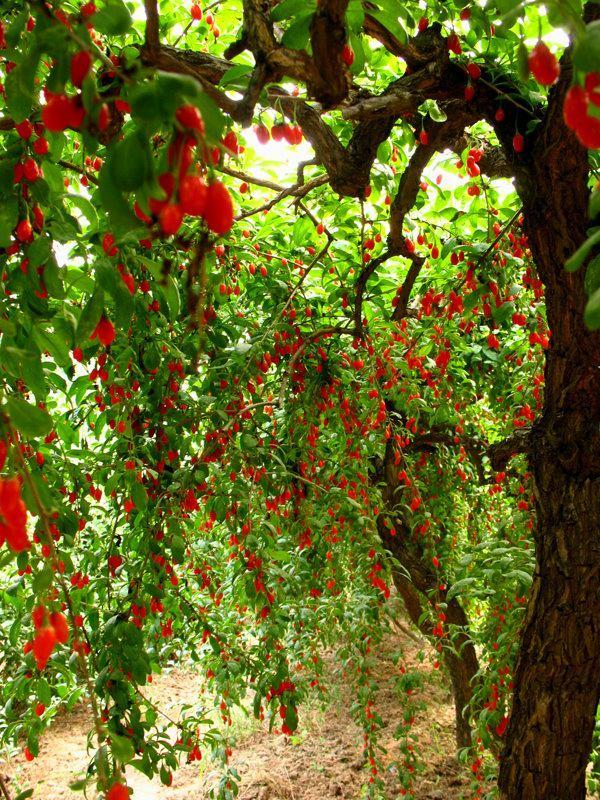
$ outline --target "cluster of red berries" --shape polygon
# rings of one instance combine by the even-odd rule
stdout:
[[[214,180],[207,184],[199,171],[197,166],[193,166],[194,152],[198,139],[204,135],[204,123],[198,109],[191,105],[183,105],[176,111],[176,120],[182,132],[178,134],[169,150],[169,165],[173,171],[162,173],[157,180],[164,194],[164,199],[150,198],[149,208],[153,216],[158,218],[162,233],[167,236],[177,234],[185,216],[201,217],[212,232],[222,236],[231,229],[234,219],[233,203],[228,190],[220,180]],[[222,143],[232,152],[238,152],[237,140],[234,134],[228,135]],[[134,210],[139,219],[146,224],[152,224],[152,220],[136,203]]]
[[[32,613],[32,619],[36,632],[34,638],[24,646],[24,654],[33,651],[37,666],[40,671],[44,669],[57,643],[66,644],[69,638],[69,628],[65,616],[60,612],[48,613],[44,605],[35,607]]]
[[[9,479],[0,479],[0,547],[6,542],[11,550],[15,552],[20,552],[30,548],[30,543],[26,529],[27,515],[25,505],[21,497],[21,484],[17,476]]]
[[[260,144],[265,144],[269,142],[271,138],[275,141],[280,141],[284,140],[293,146],[300,144],[303,138],[303,133],[301,127],[297,125],[291,125],[284,123],[279,123],[272,126],[270,131],[264,124],[258,124],[254,126],[254,131]]]

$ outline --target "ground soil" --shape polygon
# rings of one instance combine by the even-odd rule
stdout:
[[[301,729],[292,738],[271,734],[251,717],[234,721],[240,740],[231,761],[241,775],[240,800],[357,800],[361,797],[361,787],[367,779],[362,750],[362,733],[350,716],[351,694],[331,660],[330,689],[331,704],[328,708],[308,706],[300,709]],[[387,724],[381,733],[381,740],[387,750],[386,796],[391,800],[399,797],[393,755],[399,751],[393,733],[402,713],[402,703],[394,686],[400,666],[393,663],[393,654],[402,649],[407,666],[419,664],[425,676],[420,694],[428,706],[415,719],[414,728],[425,765],[423,772],[415,777],[415,800],[458,800],[471,796],[468,773],[456,762],[453,726],[453,706],[443,676],[432,668],[427,648],[400,631],[382,641],[377,651],[379,684],[377,711]],[[68,784],[82,774],[87,766],[86,739],[91,724],[87,708],[80,706],[74,711],[57,717],[41,742],[39,757],[31,763],[19,756],[0,766],[13,797],[23,788],[34,787],[33,800],[74,800],[84,795],[70,791]],[[218,777],[214,765],[203,762],[183,765],[174,775],[172,787],[165,787],[132,769],[127,772],[128,783],[134,790],[134,800],[205,800]],[[151,691],[153,701],[172,718],[176,718],[183,705],[197,702],[202,682],[191,671],[177,668],[156,676]],[[419,652],[427,654],[422,665]]]

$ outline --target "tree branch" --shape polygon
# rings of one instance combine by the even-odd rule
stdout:
[[[345,21],[345,15],[349,0],[321,0],[311,22],[311,45],[314,66],[319,77],[318,85],[312,85],[312,91],[324,108],[331,108],[336,106],[347,96],[350,86],[349,74],[342,59],[342,52],[347,36]]]
[[[160,46],[159,33],[159,25],[158,0],[144,0],[146,17],[145,38],[145,47],[151,51],[158,51]]]
[[[492,468],[496,471],[500,471],[504,470],[511,458],[516,455],[521,454],[529,454],[532,449],[532,433],[531,428],[527,427],[517,431],[504,440],[488,447],[487,452]]]

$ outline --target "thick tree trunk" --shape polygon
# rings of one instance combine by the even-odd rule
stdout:
[[[537,564],[514,677],[513,705],[500,769],[499,785],[502,800],[582,800],[585,796],[585,772],[591,748],[595,716],[600,694],[600,334],[588,332],[583,323],[585,296],[583,284],[584,269],[571,275],[564,270],[564,260],[586,239],[588,156],[561,122],[562,99],[570,78],[565,68],[563,78],[551,98],[549,115],[541,130],[530,162],[517,178],[532,252],[546,291],[547,316],[552,335],[546,366],[545,404],[542,418],[534,427],[530,461],[535,484],[537,523],[535,534]]]
[[[442,655],[450,677],[455,708],[456,728],[456,741],[459,748],[471,746],[471,728],[465,711],[472,699],[475,677],[478,670],[478,663],[474,647],[465,632],[468,626],[468,621],[464,611],[454,597],[448,602],[446,612],[447,622],[461,628],[454,641],[455,652],[445,647]],[[421,621],[423,610],[420,596],[412,582],[399,572],[394,572],[394,582],[402,599],[413,624],[418,627],[425,636],[431,638],[431,625]]]

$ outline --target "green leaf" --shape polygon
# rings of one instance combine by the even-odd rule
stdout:
[[[310,36],[310,27],[312,19],[312,14],[310,13],[299,17],[291,24],[282,37],[281,44],[285,47],[298,50],[306,48],[309,42]]]
[[[78,322],[75,339],[79,344],[83,344],[87,342],[100,320],[104,309],[104,292],[100,286],[97,284],[90,299],[82,311]]]
[[[18,202],[16,197],[13,196],[3,201],[0,207],[0,247],[4,248],[9,246],[12,240],[12,233],[19,219],[19,215]],[[12,177],[9,182],[12,184]]]
[[[352,33],[357,34],[361,31],[364,21],[365,14],[363,6],[362,0],[351,0],[349,1],[346,13],[346,21],[349,29]]]
[[[178,319],[181,308],[181,300],[178,285],[169,274],[166,280],[165,284],[160,286],[160,289],[165,299],[169,314],[170,320],[174,322]]]
[[[20,37],[24,30],[30,15],[30,11],[28,5],[24,3],[24,8],[16,15],[6,31],[5,37],[7,42],[10,47],[16,47]]]
[[[402,43],[405,44],[408,40],[406,32],[400,23],[398,18],[384,11],[374,10],[370,10],[368,14],[379,22],[393,35]]]
[[[458,581],[453,584],[448,591],[446,599],[449,600],[460,593],[462,589],[473,584],[477,580],[473,577],[469,577]]]
[[[16,796],[14,800],[26,800],[31,797],[32,797],[34,793],[34,789],[30,788],[25,790],[21,792]]]
[[[591,72],[600,70],[600,20],[596,20],[588,24],[585,31],[577,40],[573,54],[573,60],[576,67],[586,72]]]
[[[590,261],[587,267],[584,282],[585,291],[588,296],[592,295],[600,286],[600,253]]]
[[[149,84],[138,84],[129,92],[128,99],[130,103],[133,117],[137,122],[145,124],[154,128],[158,127],[166,117],[161,98],[157,84],[154,82]]]
[[[69,194],[66,197],[67,202],[73,205],[78,209],[88,222],[89,226],[86,232],[88,236],[96,232],[99,226],[98,214],[94,206],[87,198],[81,195]]]
[[[247,86],[248,79],[252,72],[252,68],[250,65],[242,64],[236,64],[226,71],[219,82],[219,86]]]
[[[134,191],[144,184],[152,174],[151,156],[147,144],[148,138],[136,132],[127,136],[113,147],[110,153],[108,161],[112,181],[115,186],[125,192]]]
[[[66,340],[62,331],[53,331],[44,329],[37,325],[33,330],[33,338],[42,351],[48,351],[54,359],[57,364],[67,370],[71,365],[71,359],[69,351],[69,344]]]
[[[270,18],[272,22],[279,22],[296,16],[302,12],[310,11],[313,15],[317,7],[315,0],[284,0],[272,9],[270,13]]]
[[[593,233],[565,263],[565,269],[569,272],[575,272],[580,268],[588,256],[594,246],[600,242],[600,228]]]
[[[111,35],[121,35],[128,32],[132,25],[132,17],[125,3],[121,0],[107,0],[103,7],[94,15],[92,20],[95,29],[100,32]]]
[[[31,268],[35,268],[45,263],[51,255],[52,251],[51,242],[50,238],[45,236],[40,236],[32,242],[27,249],[26,255],[29,260]]]
[[[40,56],[38,51],[34,50],[23,57],[15,68],[7,74],[5,80],[6,102],[9,111],[16,122],[21,122],[29,116],[36,100],[35,83],[35,77]]]
[[[419,110],[423,110],[424,112],[428,113],[432,120],[439,123],[447,121],[447,116],[445,112],[439,108],[438,103],[434,100],[428,100],[424,103],[423,103]]]
[[[293,245],[305,247],[307,244],[313,237],[315,229],[314,225],[308,217],[304,216],[298,218],[294,224],[292,236]]]
[[[26,436],[38,437],[47,435],[52,429],[52,420],[49,414],[45,411],[19,397],[12,396],[7,398],[6,403],[6,407],[8,415],[13,425],[22,433]]]
[[[285,720],[286,724],[291,731],[296,731],[298,724],[298,718],[297,713],[295,709],[291,704],[286,706]]]
[[[146,510],[148,503],[148,498],[146,490],[143,485],[136,481],[132,487],[132,499],[135,504],[136,510]]]
[[[111,750],[115,758],[122,763],[127,763],[135,758],[135,752],[134,747],[130,739],[110,732]]]
[[[258,441],[255,437],[248,433],[244,433],[241,437],[241,445],[243,450],[255,449],[258,445]]]
[[[596,330],[600,329],[600,289],[597,289],[592,295],[587,302],[584,314],[584,320],[587,326],[591,330]]]
[[[36,693],[38,698],[40,702],[47,706],[51,705],[52,699],[52,694],[50,686],[48,682],[44,677],[40,677],[36,683]]]
[[[109,164],[105,163],[100,173],[99,180],[99,191],[103,206],[109,216],[110,224],[115,235],[119,238],[127,233],[140,227],[140,222],[134,214],[120,189],[114,182],[112,176],[112,171]]]

